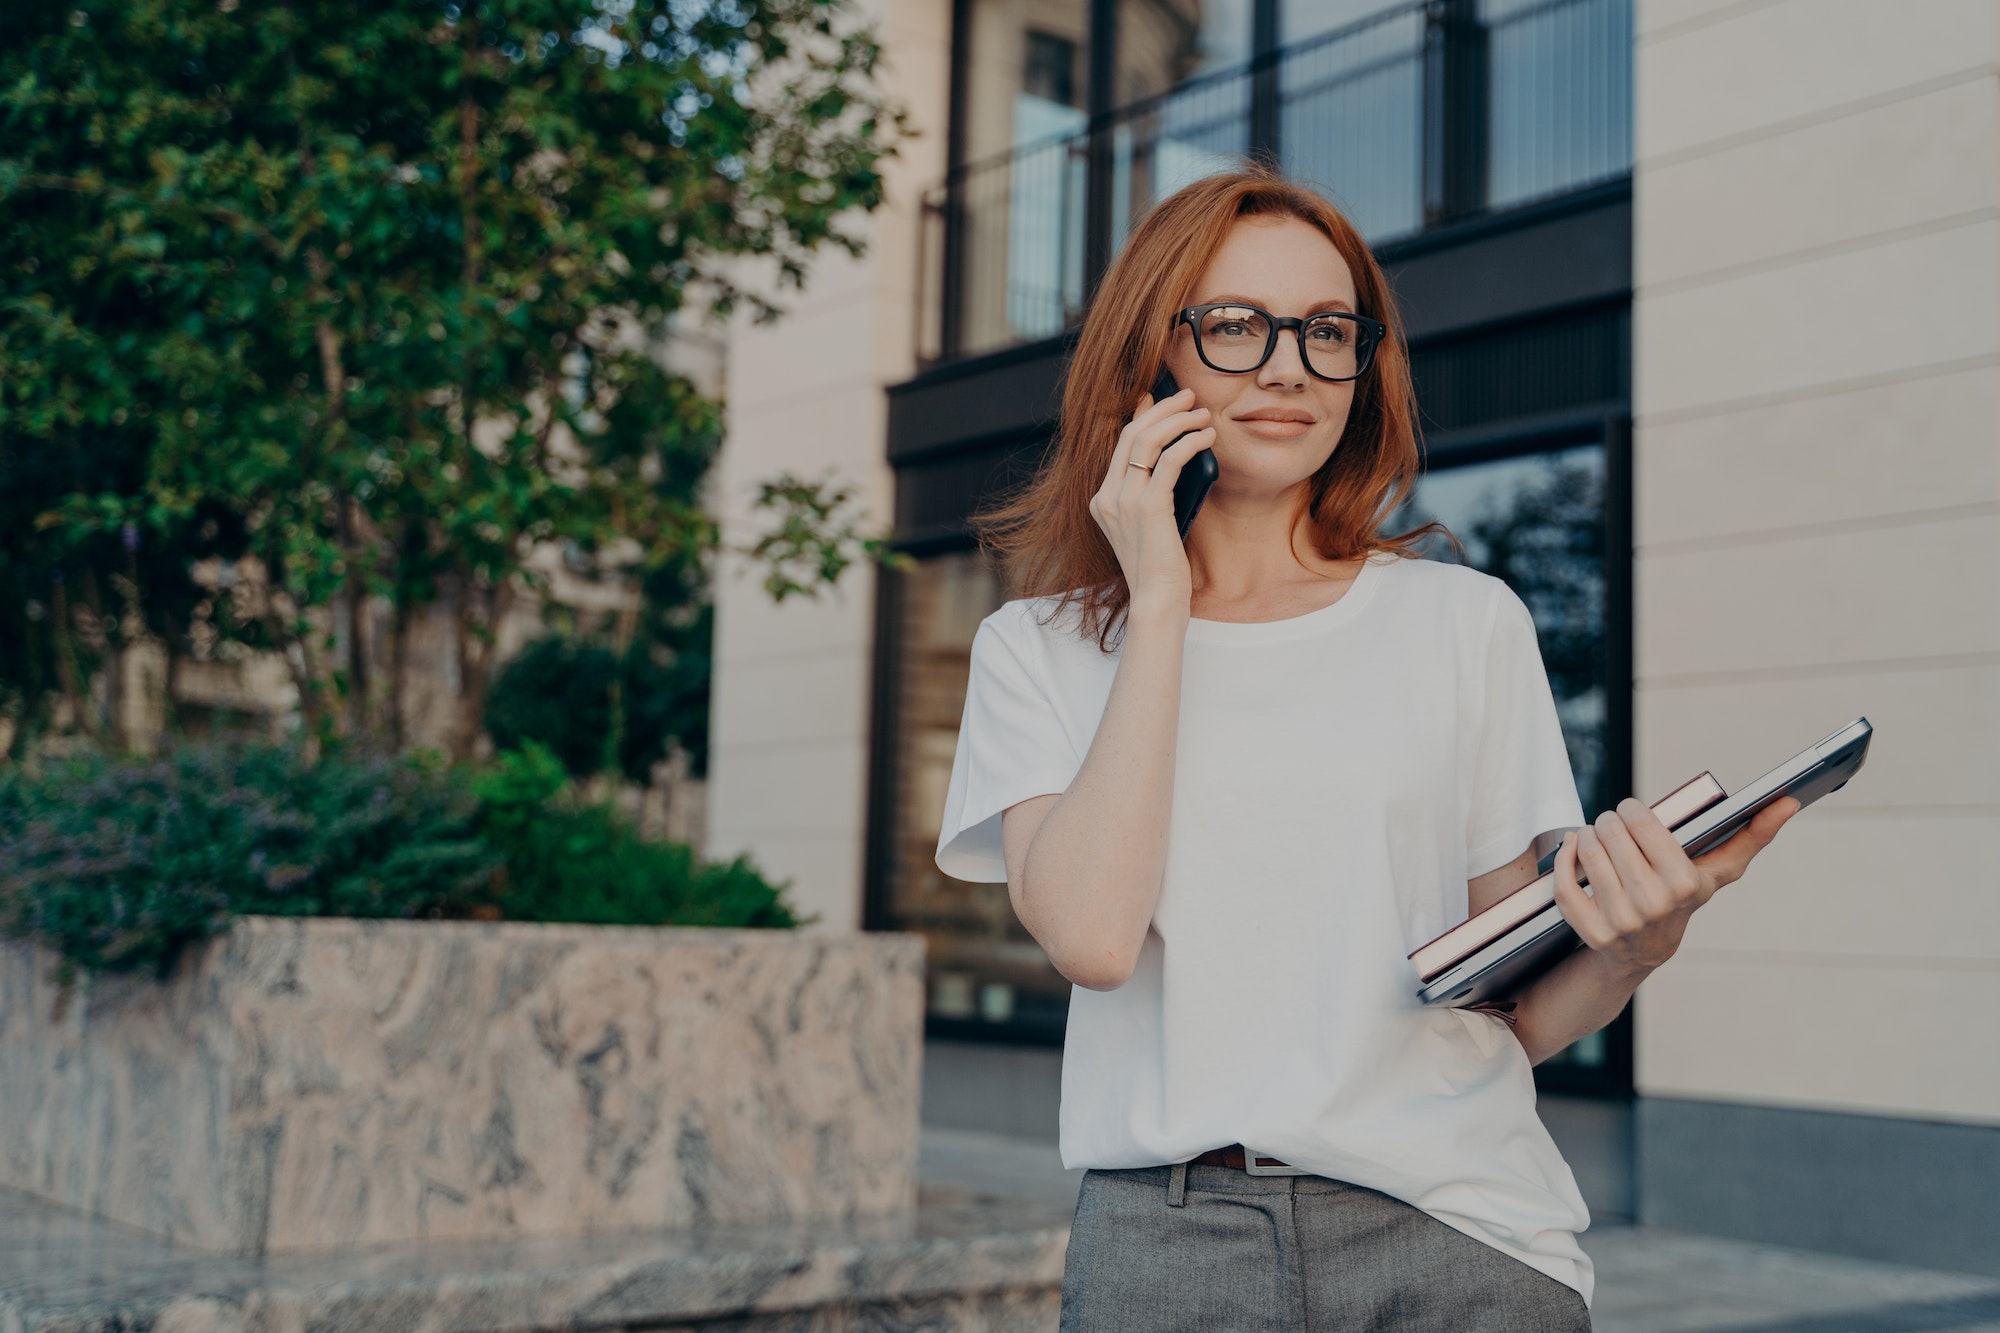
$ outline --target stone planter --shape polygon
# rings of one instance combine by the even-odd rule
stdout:
[[[53,956],[20,943],[0,943],[0,1182],[179,1242],[239,1254],[338,1249],[410,1240],[481,1239],[891,1213],[914,1206],[921,1049],[921,941],[905,936],[246,917],[226,935],[188,952],[169,981],[102,977],[64,991],[52,983]]]

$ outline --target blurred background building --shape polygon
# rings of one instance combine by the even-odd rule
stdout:
[[[1804,815],[1747,881],[1700,914],[1678,958],[1614,1025],[1539,1070],[1548,1117],[1600,1215],[1945,1267],[2000,1271],[2000,578],[2000,234],[1995,0],[1429,0],[877,0],[895,86],[917,124],[865,258],[828,264],[785,321],[730,331],[728,434],[714,494],[728,524],[747,532],[751,482],[785,469],[855,485],[913,563],[849,580],[836,597],[773,605],[750,578],[719,580],[708,820],[712,852],[751,851],[827,929],[912,928],[929,937],[930,1118],[1043,1138],[1054,1134],[1054,1074],[1069,990],[1014,920],[1003,888],[947,881],[932,863],[975,627],[1006,595],[975,550],[967,517],[1034,467],[1050,439],[1063,362],[1093,285],[1148,204],[1189,180],[1260,153],[1329,193],[1365,231],[1403,300],[1427,439],[1428,471],[1412,505],[1462,536],[1469,561],[1510,581],[1534,610],[1586,808],[1663,792],[1705,768],[1733,787],[1860,713],[1880,731],[1870,765],[1848,790]]]

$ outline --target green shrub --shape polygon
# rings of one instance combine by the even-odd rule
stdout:
[[[187,747],[156,759],[73,758],[31,774],[13,766],[0,775],[0,933],[39,940],[58,951],[69,966],[95,970],[168,970],[183,945],[219,932],[237,914],[392,917],[463,912],[489,890],[498,857],[477,832],[477,801],[440,766],[372,757],[330,757],[307,766],[291,748]]]
[[[483,720],[497,747],[506,752],[537,743],[553,753],[571,776],[582,778],[613,769],[642,785],[649,780],[651,767],[673,744],[688,752],[692,772],[699,777],[706,769],[712,611],[703,605],[685,623],[657,633],[660,643],[637,642],[621,657],[606,646],[553,634],[531,642],[495,677]]]
[[[486,705],[484,723],[496,746],[505,751],[537,743],[555,756],[568,773],[582,778],[608,768],[612,714],[612,687],[619,682],[618,660],[608,648],[552,634],[529,643],[494,679]]]
[[[472,782],[482,807],[482,829],[505,860],[494,901],[507,919],[588,923],[784,928],[798,924],[782,897],[743,857],[726,864],[700,862],[685,844],[647,841],[612,807],[575,801],[561,763],[548,749],[534,744],[505,755]]]
[[[397,759],[335,752],[308,763],[295,747],[247,746],[184,747],[156,760],[80,756],[39,768],[0,767],[0,934],[39,941],[61,954],[65,970],[167,972],[183,946],[223,931],[234,915],[480,917],[607,924],[784,927],[796,924],[781,894],[742,859],[723,865],[703,863],[685,845],[647,842],[613,808],[577,800],[556,757],[536,745],[472,773],[420,758]]]

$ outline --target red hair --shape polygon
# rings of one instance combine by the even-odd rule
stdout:
[[[1057,609],[1081,612],[1083,628],[1108,651],[1129,602],[1129,591],[1111,546],[1088,511],[1123,427],[1162,366],[1174,333],[1173,320],[1239,218],[1295,218],[1319,230],[1338,249],[1356,283],[1359,311],[1389,326],[1367,372],[1357,382],[1353,405],[1339,444],[1311,480],[1305,519],[1309,540],[1323,558],[1341,561],[1381,550],[1412,557],[1427,527],[1391,537],[1380,527],[1408,498],[1420,468],[1416,413],[1406,343],[1389,283],[1356,228],[1323,196],[1260,165],[1194,182],[1157,204],[1133,232],[1097,291],[1067,368],[1059,428],[1045,465],[1023,489],[975,518],[975,530],[1018,596],[1061,596]]]

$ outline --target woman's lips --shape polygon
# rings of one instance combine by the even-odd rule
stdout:
[[[1256,437],[1271,440],[1288,440],[1297,438],[1310,431],[1315,423],[1296,419],[1276,419],[1256,417],[1236,418],[1235,424],[1246,432]]]

